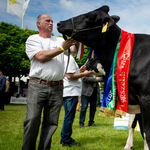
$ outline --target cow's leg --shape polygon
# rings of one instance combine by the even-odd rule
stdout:
[[[140,129],[141,134],[144,140],[143,131],[143,127],[142,123],[141,112],[140,114],[136,114],[136,117],[138,121]]]
[[[146,98],[145,96],[141,101],[142,102],[141,105],[141,111],[142,123],[143,129],[144,143],[144,150],[150,150],[150,113],[149,106],[150,106],[149,102]]]
[[[125,146],[123,150],[129,150],[134,149],[133,144],[133,138],[134,132],[133,123],[135,118],[135,114],[130,114],[129,117],[128,125],[129,131],[128,138]]]
[[[147,141],[146,140],[146,134],[144,132],[144,150],[149,150]]]

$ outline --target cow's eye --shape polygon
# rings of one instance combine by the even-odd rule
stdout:
[[[93,14],[86,16],[86,23],[89,24],[94,23],[96,19],[97,15],[95,12],[94,14]]]

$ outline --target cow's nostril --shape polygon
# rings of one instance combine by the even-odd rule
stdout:
[[[61,25],[61,22],[59,22],[58,24],[57,22],[57,27]]]

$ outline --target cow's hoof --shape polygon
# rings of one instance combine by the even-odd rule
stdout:
[[[130,148],[134,150],[134,146],[133,146]]]
[[[130,146],[132,147],[126,147],[122,150],[134,150],[134,146]]]

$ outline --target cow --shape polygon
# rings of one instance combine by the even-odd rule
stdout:
[[[134,149],[133,140],[134,132],[135,128],[137,125],[138,122],[140,129],[142,137],[143,137],[143,133],[142,122],[141,114],[137,112],[139,112],[139,111],[137,108],[134,112],[136,114],[131,113],[133,114],[129,114],[128,126],[129,130],[128,136],[125,147],[124,146],[123,150],[129,150]],[[105,75],[105,72],[102,65],[101,64],[98,58],[92,59],[94,58],[91,58],[87,59],[87,60],[84,65],[85,65],[87,70],[93,71],[93,75]],[[133,109],[131,109],[132,111],[133,112]]]
[[[134,112],[136,114],[133,114],[133,108],[132,110],[131,108],[132,114],[129,114],[128,126],[129,130],[128,136],[125,147],[124,146],[123,150],[129,150],[134,149],[133,140],[134,132],[135,128],[137,125],[138,122],[140,129],[142,137],[143,137],[143,133],[142,122],[141,114],[139,113],[139,109],[136,109]],[[87,60],[84,65],[85,65],[87,70],[93,71],[93,75],[105,75],[105,72],[102,65],[101,64],[98,58],[92,59],[94,58],[91,58],[87,59]]]
[[[57,26],[58,31],[63,35],[66,35],[88,46],[89,47],[93,48],[105,71],[107,76],[108,76],[111,66],[114,54],[119,37],[121,32],[121,28],[116,24],[120,19],[120,17],[116,15],[111,16],[108,14],[109,10],[109,7],[105,5],[95,10],[69,19],[58,23]],[[132,53],[128,78],[128,87],[129,97],[129,104],[140,105],[140,109],[141,113],[143,129],[144,143],[144,150],[150,149],[150,105],[150,58],[150,35],[142,34],[134,34],[134,43]],[[107,31],[102,33],[102,28],[107,24]]]
[[[137,125],[138,122],[140,129],[142,137],[143,137],[143,133],[141,113],[140,114],[138,109],[137,108],[134,112],[136,114],[131,113],[133,114],[129,114],[128,126],[129,130],[128,136],[125,147],[124,146],[123,150],[129,150],[134,149],[133,140],[134,132],[135,128]],[[105,75],[105,72],[102,65],[101,64],[98,58],[92,59],[94,58],[89,58],[84,65],[85,65],[87,70],[93,71],[93,75]],[[133,110],[131,111],[133,112]]]

